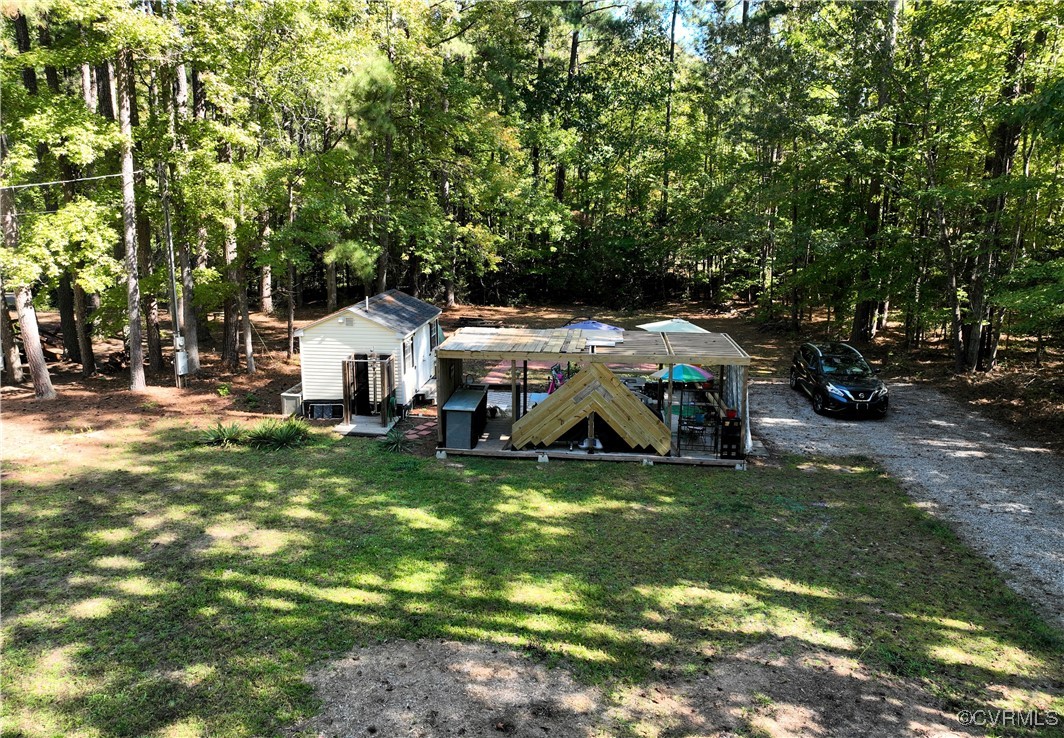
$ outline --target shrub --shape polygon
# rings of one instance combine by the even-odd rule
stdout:
[[[247,435],[247,442],[256,448],[271,450],[299,447],[305,444],[309,437],[310,426],[303,420],[296,418],[290,418],[283,420],[269,418],[262,421],[252,428]]]
[[[204,445],[228,447],[242,443],[245,440],[246,432],[243,427],[236,423],[223,424],[220,420],[218,423],[204,431],[201,437],[201,443]]]
[[[401,453],[409,451],[413,448],[413,442],[406,436],[404,431],[398,427],[393,427],[385,436],[382,440],[382,443],[387,450],[397,453]]]

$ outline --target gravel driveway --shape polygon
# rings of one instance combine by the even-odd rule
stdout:
[[[750,385],[752,432],[773,450],[810,455],[835,456],[858,455],[873,458],[903,483],[912,498],[940,518],[949,521],[972,547],[984,553],[1001,571],[1011,586],[1030,600],[1049,618],[1064,629],[1064,460],[1046,449],[1027,441],[929,387],[909,384],[891,384],[891,411],[886,421],[837,419],[815,415],[806,396],[790,389],[784,380],[764,380]]]

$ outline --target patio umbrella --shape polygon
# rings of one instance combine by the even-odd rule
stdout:
[[[689,383],[699,383],[704,382],[712,377],[711,373],[699,367],[687,364],[676,364],[671,367],[671,378],[674,382]],[[660,380],[666,380],[670,378],[670,374],[669,367],[665,367],[651,375],[651,376]]]
[[[707,333],[711,332],[679,317],[640,325],[639,328],[650,332],[672,332],[695,333]]]
[[[562,327],[580,330],[599,331],[616,331],[623,332],[623,328],[603,323],[599,321],[589,319],[581,321],[567,324]]]

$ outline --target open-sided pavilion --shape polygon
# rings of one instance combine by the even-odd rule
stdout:
[[[440,408],[439,441],[441,450],[477,455],[513,456],[580,456],[611,460],[633,460],[648,459],[661,462],[736,465],[735,459],[715,459],[706,454],[684,457],[673,439],[673,380],[668,380],[668,402],[657,415],[636,398],[633,404],[630,390],[605,369],[650,364],[671,368],[679,363],[721,368],[725,386],[717,401],[722,413],[732,409],[745,428],[749,420],[747,392],[749,356],[728,334],[625,331],[621,338],[614,332],[587,331],[567,328],[543,329],[467,327],[458,330],[437,347],[437,403]],[[446,406],[453,393],[464,388],[464,365],[464,361],[510,362],[512,409],[505,428],[494,443],[478,444],[474,449],[454,449],[446,447]],[[586,451],[551,447],[551,442],[589,416],[592,430],[595,415],[601,416],[632,445],[646,452],[590,454]],[[528,362],[568,363],[581,370],[566,385],[530,409],[528,405]],[[571,383],[575,388],[562,392]]]

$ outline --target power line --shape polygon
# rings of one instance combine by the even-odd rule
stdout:
[[[12,190],[33,187],[48,186],[53,185],[95,180],[123,176],[121,172],[116,174],[100,175],[96,176],[53,181],[37,183],[30,183],[10,186],[0,187],[0,189],[7,189]],[[141,174],[144,170],[136,170],[132,174]]]
[[[9,213],[10,216],[15,217],[19,217],[27,215],[48,214],[54,214],[60,212],[59,210],[40,210],[36,211],[29,211],[13,212]]]

